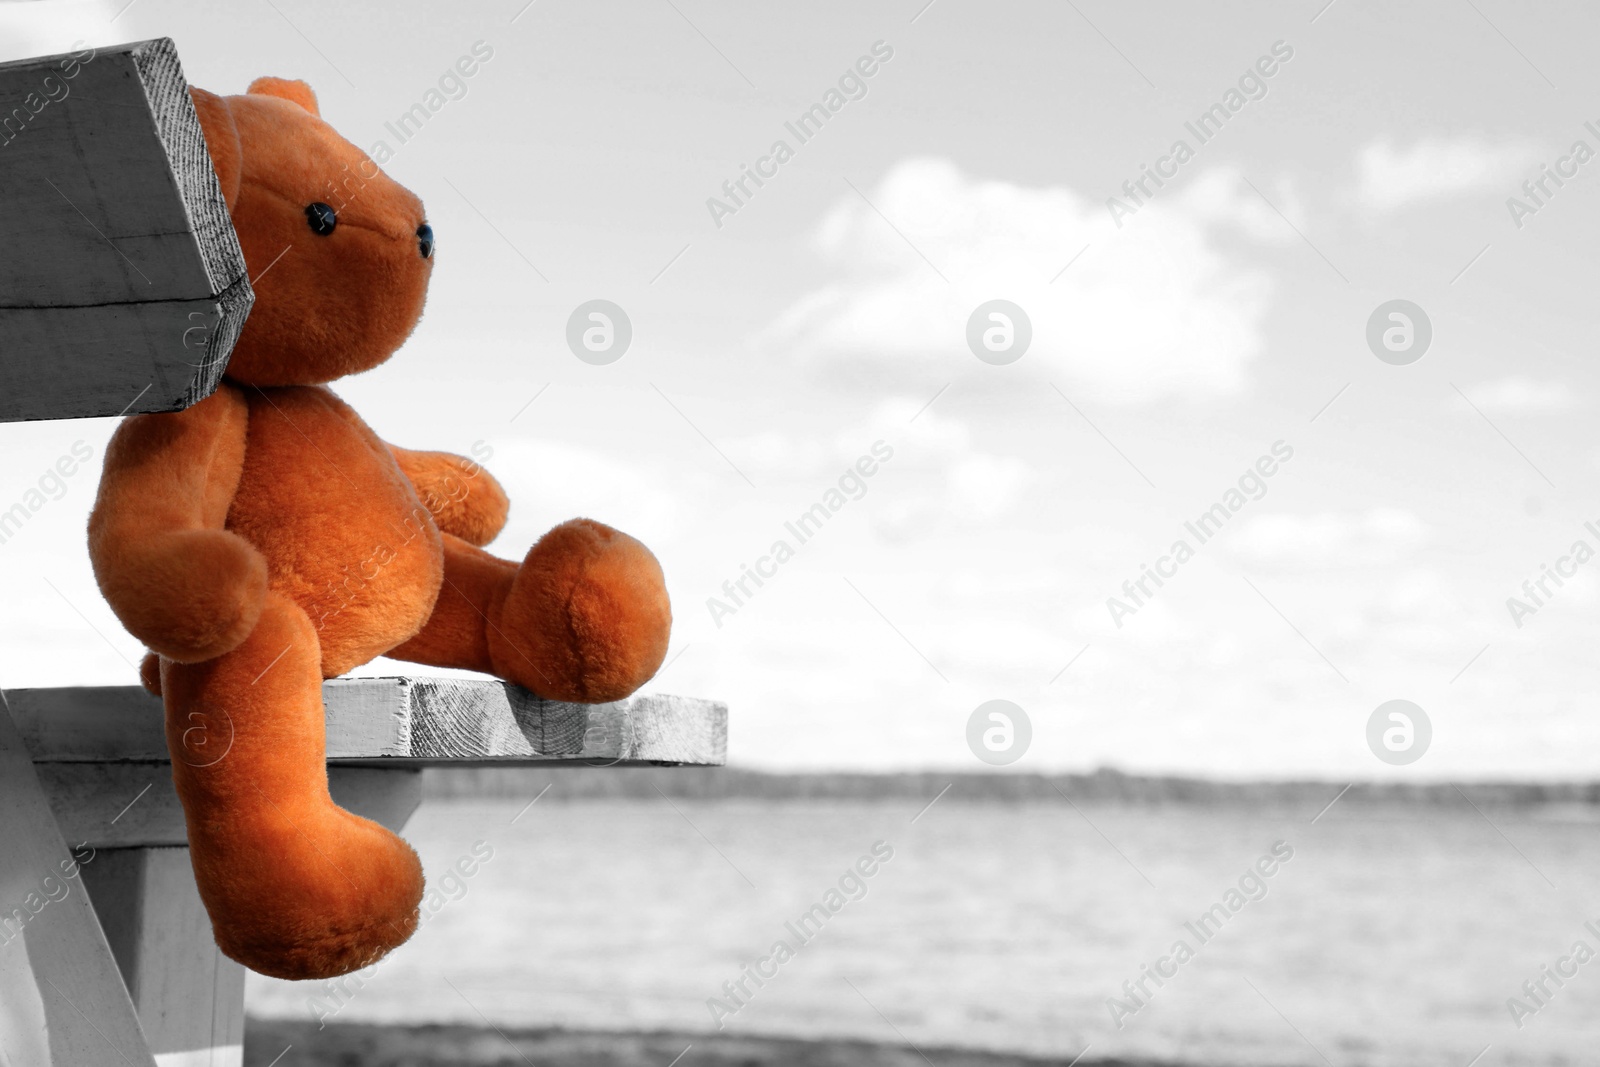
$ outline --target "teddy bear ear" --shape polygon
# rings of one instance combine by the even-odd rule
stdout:
[[[299,80],[289,80],[272,77],[263,77],[255,80],[249,86],[247,92],[253,94],[274,96],[295,103],[314,116],[321,117],[315,93],[306,82]]]
[[[242,146],[227,99],[201,89],[191,88],[190,93],[212,163],[218,178],[225,201],[230,210],[236,205],[240,190],[242,165]]]

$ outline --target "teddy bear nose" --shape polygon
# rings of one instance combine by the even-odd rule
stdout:
[[[425,259],[430,258],[433,252],[435,243],[434,233],[431,226],[425,223],[418,227],[416,234],[419,242],[420,254]]]

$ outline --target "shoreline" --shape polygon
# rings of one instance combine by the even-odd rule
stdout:
[[[1542,782],[1498,780],[1450,781],[1228,780],[1181,776],[1137,775],[1106,768],[1089,773],[1043,773],[940,771],[785,773],[734,767],[617,767],[545,766],[541,767],[429,768],[423,772],[424,799],[485,799],[526,797],[532,778],[547,775],[555,786],[549,801],[671,798],[693,800],[889,800],[922,803],[948,789],[947,802],[1061,803],[1064,795],[1074,801],[1153,805],[1248,805],[1309,806],[1314,813],[1339,794],[1342,803],[1436,808],[1469,806],[1464,794],[1476,805],[1525,808],[1562,806],[1600,810],[1600,782],[1579,780]]]
[[[526,1063],[547,1067],[669,1067],[692,1047],[692,1067],[927,1067],[930,1061],[941,1067],[1129,1067],[1183,1067],[1176,1061],[1054,1057],[943,1046],[921,1047],[843,1038],[809,1038],[668,1031],[605,1031],[550,1028],[500,1029],[455,1024],[391,1025],[365,1023],[330,1023],[320,1030],[315,1023],[288,1019],[251,1017],[246,1020],[244,1067],[501,1067]]]

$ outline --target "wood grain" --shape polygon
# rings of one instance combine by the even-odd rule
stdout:
[[[213,392],[253,300],[247,271],[171,39],[162,39],[0,65],[0,245],[7,253],[0,257],[0,421],[103,416],[182,409]]]
[[[0,1024],[0,1062],[58,1067],[154,1067],[132,1003],[81,880],[84,860],[92,864],[92,854],[70,853],[13,720],[0,704],[0,822]]]
[[[243,1059],[245,968],[223,956],[215,944],[210,921],[199,896],[187,848],[103,848],[83,871],[84,881],[139,1017],[149,1047],[159,1067],[239,1067]]]
[[[540,763],[595,764],[725,764],[728,709],[719,702],[668,695],[640,695],[609,704],[579,705],[544,700],[499,680],[396,678],[333,679],[324,684],[329,763],[407,766]],[[168,762],[160,700],[136,686],[7,690],[12,712],[37,763]]]

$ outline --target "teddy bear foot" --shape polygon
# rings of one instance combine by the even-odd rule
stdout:
[[[194,853],[197,879],[213,899],[231,897],[231,905],[212,909],[214,937],[223,954],[257,973],[286,980],[328,979],[348,974],[378,962],[415,933],[424,878],[415,851],[383,827],[329,805],[311,829],[320,839],[313,849],[300,826],[260,827],[248,845],[315,877],[316,885],[300,884],[279,872],[259,872],[263,877],[240,879],[237,846]]]
[[[665,657],[672,616],[661,568],[652,553],[635,538],[589,519],[575,519],[553,528],[529,550],[497,612],[491,612],[487,639],[496,674],[549,699],[583,703],[601,703],[621,699],[633,693],[656,672]]]

